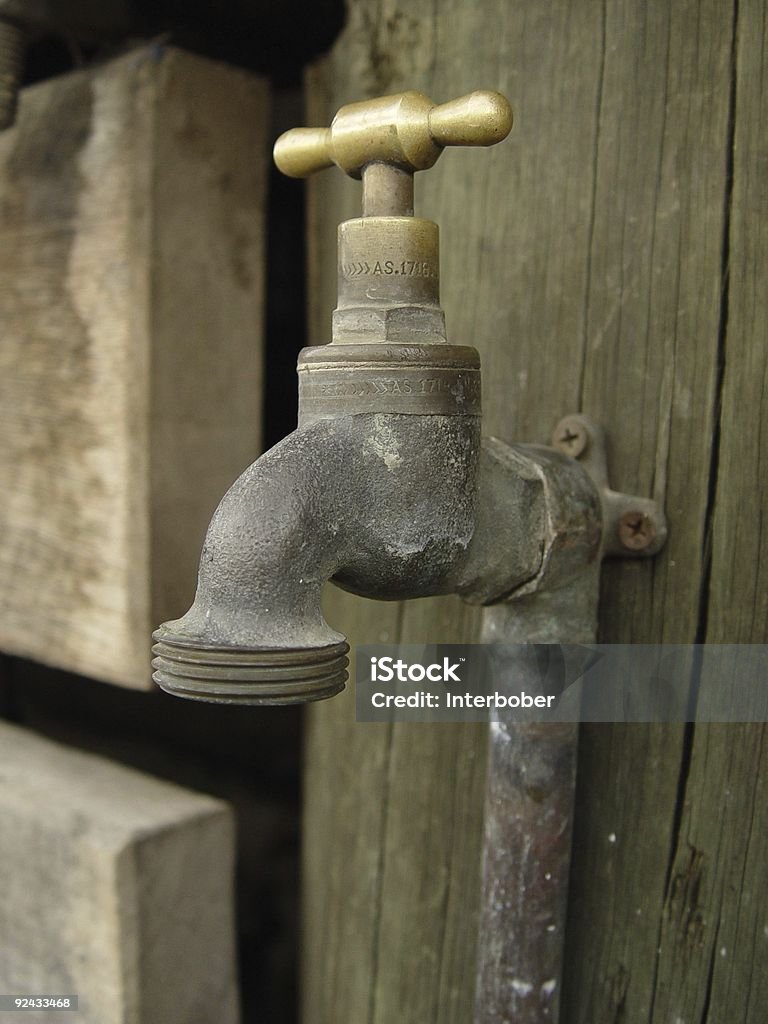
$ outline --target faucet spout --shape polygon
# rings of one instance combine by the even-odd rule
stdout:
[[[327,625],[320,610],[320,590],[343,557],[343,544],[325,482],[339,472],[336,434],[319,424],[291,434],[248,468],[224,496],[211,520],[201,556],[196,597],[191,609],[180,619],[165,623],[155,633],[154,680],[165,690],[187,698],[236,703],[283,703],[331,696],[344,686],[347,641]]]
[[[180,619],[166,623],[155,632],[154,679],[164,690],[193,699],[238,703],[288,703],[326,698],[341,690],[345,684],[348,644],[323,618],[320,601],[323,586],[328,579],[362,596],[392,599],[454,592],[474,531],[477,464],[480,441],[479,417],[361,413],[306,422],[246,470],[224,497],[211,522],[201,557],[196,598],[190,610]]]

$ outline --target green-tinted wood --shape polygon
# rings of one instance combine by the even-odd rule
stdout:
[[[486,753],[484,726],[475,724],[425,726],[397,723],[393,727],[389,764],[389,791],[381,877],[378,967],[374,981],[372,1024],[436,1019],[447,1024],[463,1024],[472,1017],[469,1000],[474,989],[475,962],[473,952],[476,940]],[[434,642],[433,637],[455,642],[475,639],[474,622],[479,613],[456,600],[409,602],[404,605],[399,637],[402,643]]]
[[[656,1024],[677,1018],[713,1024],[731,1019],[756,1024],[764,1020],[768,1003],[768,893],[764,858],[768,835],[767,748],[764,724],[695,727],[683,811],[663,920],[657,999],[652,1020]],[[768,36],[765,5],[757,0],[739,4],[736,39],[731,198],[726,311],[724,333],[722,406],[713,511],[712,566],[709,584],[706,639],[713,643],[766,643],[768,639],[768,536],[761,529],[768,490],[762,470],[768,430],[762,407],[768,386],[766,261],[768,257],[768,193],[765,170],[768,153]],[[704,685],[717,686],[722,681],[707,679]]]
[[[303,879],[304,901],[304,976],[302,988],[303,1021],[322,1023],[370,1020],[372,979],[377,975],[382,889],[382,858],[389,801],[389,766],[392,742],[392,725],[355,724],[354,690],[350,686],[338,697],[312,708],[308,716],[304,813],[305,851]],[[397,604],[371,606],[371,602],[346,600],[342,611],[351,642],[392,642],[397,634],[399,611]]]
[[[734,1020],[760,1024],[765,1020],[768,991],[765,962],[768,951],[768,895],[766,891],[765,848],[768,831],[768,752],[763,725],[719,725],[697,726],[685,792],[685,805],[662,919],[653,1024],[681,1019],[711,1024]]]
[[[711,443],[714,429],[727,161],[732,9],[718,2],[656,5],[629,2],[606,5],[594,155],[595,169],[591,240],[587,255],[590,273],[585,310],[586,349],[582,374],[582,408],[608,428],[612,485],[629,493],[652,494],[665,502],[671,537],[663,556],[652,563],[615,562],[604,567],[599,636],[605,641],[693,642],[697,638],[704,567]],[[679,779],[686,755],[683,726],[598,726],[582,728],[565,983],[566,1024],[648,1019],[653,1005],[660,931],[670,859],[674,847]]]
[[[734,7],[711,0],[652,6],[633,0],[542,5],[533,3],[355,0],[336,48],[308,77],[310,120],[322,124],[345,101],[417,87],[441,102],[480,86],[508,93],[518,119],[510,141],[488,152],[448,152],[431,172],[417,176],[417,211],[441,223],[443,299],[452,341],[477,345],[483,359],[485,430],[511,440],[545,440],[560,415],[579,408],[607,426],[613,486],[664,500],[672,527],[668,548],[654,563],[616,562],[606,568],[600,630],[605,641],[693,641],[699,634],[706,579],[713,436],[716,432],[723,255],[727,208]],[[349,695],[311,710],[307,767],[305,1024],[374,1024],[471,1021],[476,931],[485,738],[482,730],[417,726],[387,730],[356,725]],[[684,868],[681,821],[698,843],[717,839],[715,805],[725,781],[758,770],[756,745],[725,729],[716,750],[698,729],[691,756],[691,734],[680,726],[592,726],[582,733],[563,1016],[566,1024],[669,1019],[665,992],[707,988],[701,969],[714,946],[675,952],[673,880]],[[749,609],[748,581],[766,602],[747,534],[731,576],[722,568],[729,557],[735,520],[746,530],[745,506],[760,523],[752,479],[737,459],[756,422],[765,363],[746,376],[759,344],[758,279],[743,298],[740,376],[725,379],[724,429],[716,500],[712,623],[724,619],[718,639],[745,639],[726,618],[733,594]],[[479,637],[479,615],[449,599],[383,606],[329,589],[327,617],[355,643],[386,639],[445,641]],[[333,170],[320,175],[310,191],[311,338],[327,342],[335,289],[335,226],[359,210],[359,186]],[[759,265],[755,189],[736,160],[732,225],[731,324],[737,314],[733,285],[739,188],[745,197],[741,220],[754,220],[738,277],[748,279]],[[757,81],[763,30],[757,0],[741,10],[740,97]],[[741,975],[714,972],[732,1010],[710,1011],[709,1024],[744,1016],[750,996],[734,987]],[[741,113],[745,147],[756,147],[760,120],[745,95],[736,103],[737,154]],[[746,870],[757,870],[759,844],[753,834],[718,871],[724,881],[741,857]],[[756,922],[742,915],[735,934],[739,961],[750,965],[756,954],[742,933]],[[734,497],[717,530],[726,461]],[[742,896],[723,890],[733,916]],[[735,422],[727,440],[729,385]],[[687,1023],[696,1002],[682,1000]],[[723,579],[719,606],[714,577]]]
[[[768,452],[768,415],[764,406],[768,398],[768,288],[766,284],[766,265],[768,261],[768,79],[768,12],[760,0],[740,2],[736,64],[737,79],[734,101],[733,180],[730,226],[727,326],[725,345],[721,426],[714,511],[712,576],[709,597],[708,638],[716,642],[765,643],[768,636],[768,529],[763,528],[768,507],[768,478],[765,472],[765,457]]]

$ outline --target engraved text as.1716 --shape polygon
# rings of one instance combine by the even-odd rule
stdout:
[[[403,260],[399,261],[387,260],[377,260],[373,262],[365,261],[355,261],[342,264],[342,271],[344,276],[350,278],[366,275],[399,276],[409,277],[438,278],[438,272],[428,261]]]

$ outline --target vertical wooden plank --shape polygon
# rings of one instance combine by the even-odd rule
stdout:
[[[765,72],[768,55],[768,30],[765,5],[754,0],[738,3],[733,67],[730,217],[724,261],[727,306],[723,312],[723,378],[719,443],[713,454],[715,474],[712,515],[712,562],[709,580],[705,639],[711,643],[765,643],[768,639],[768,553],[762,523],[768,491],[762,471],[762,454],[768,441],[768,429],[762,409],[768,389],[768,360],[765,331],[768,309],[764,270],[768,253],[768,187],[765,170],[768,153],[768,89]],[[653,1020],[694,1019],[706,1024],[733,1018],[756,1024],[764,1019],[768,996],[768,978],[763,966],[768,949],[768,892],[765,875],[765,849],[768,833],[766,725],[759,724],[695,726],[680,825],[665,906],[660,943],[660,966]]]
[[[3,319],[0,352],[0,431],[3,437],[0,470],[3,491],[0,608],[0,644],[6,650],[137,686],[137,655],[128,638],[149,621],[146,501],[148,437],[147,338],[135,323],[133,302],[142,310],[145,288],[134,290],[136,266],[132,256],[147,230],[146,192],[137,204],[138,139],[147,144],[147,90],[122,63],[96,73],[83,71],[24,91],[16,126],[0,135],[0,315]],[[146,250],[141,250],[141,273],[146,276]]]
[[[768,295],[764,276],[768,249],[768,179],[766,172],[768,125],[768,14],[760,0],[742,0],[739,5],[734,104],[733,176],[728,263],[728,297],[719,446],[712,540],[713,548],[707,635],[715,642],[765,643],[768,626],[768,530],[763,529],[768,505],[768,486],[763,464],[768,445],[768,418],[764,411],[768,386],[768,349],[766,343]]]
[[[378,961],[372,983],[372,1022],[383,1024],[396,1020],[414,1022],[434,1017],[449,1024],[471,1021],[479,896],[486,739],[486,728],[476,723],[424,725],[394,723],[388,767],[389,784],[380,880],[380,916],[377,932]],[[398,638],[401,643],[435,642],[434,637],[455,642],[472,640],[474,634],[466,627],[472,613],[457,602],[422,601],[405,604]]]
[[[768,943],[765,927],[768,910],[764,854],[768,825],[767,759],[764,725],[719,725],[696,725],[688,776],[685,782],[685,801],[664,905],[659,940],[659,964],[651,1020],[656,1024],[675,1019],[700,1021],[707,1024],[730,1018],[758,1024],[764,1020],[768,987],[763,967]]]
[[[306,762],[304,789],[303,949],[302,1020],[320,1023],[347,1020],[370,1021],[372,983],[376,976],[378,959],[378,923],[382,908],[381,867],[389,799],[389,763],[392,741],[392,726],[376,724],[356,725],[353,687],[349,687],[338,697],[310,709],[307,717]],[[398,605],[372,606],[363,599],[348,606],[344,622],[352,637],[367,637],[369,642],[393,642],[397,631]],[[354,673],[354,644],[349,673]]]
[[[594,153],[594,179],[584,325],[586,345],[581,373],[581,407],[608,428],[613,486],[631,493],[651,493],[665,503],[671,534],[664,555],[650,563],[615,562],[604,567],[600,639],[616,642],[692,642],[697,640],[705,558],[711,441],[715,423],[727,153],[732,10],[722,3],[646,5],[631,1],[606,3]],[[582,728],[564,998],[566,1022],[649,1018],[653,1007],[660,932],[677,824],[678,782],[687,765],[687,734],[683,726],[601,725]]]

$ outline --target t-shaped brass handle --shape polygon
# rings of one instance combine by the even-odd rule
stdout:
[[[334,164],[354,178],[361,178],[364,167],[376,163],[390,164],[410,173],[432,167],[446,146],[490,146],[505,139],[512,127],[512,111],[505,97],[495,91],[481,90],[441,105],[435,105],[422,93],[415,91],[353,103],[340,108],[329,128],[301,128],[289,130],[278,139],[274,148],[275,163],[282,172],[291,177],[304,177]]]

